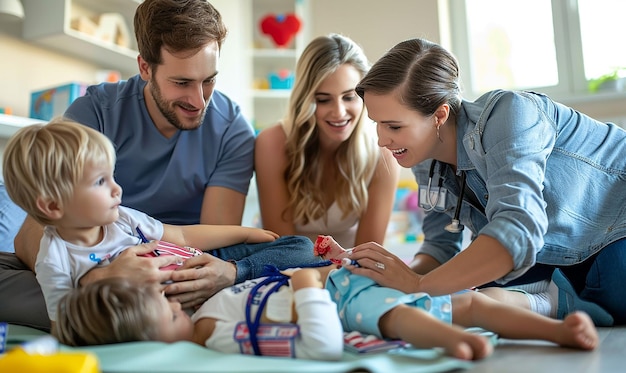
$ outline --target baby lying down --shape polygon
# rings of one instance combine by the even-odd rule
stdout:
[[[343,331],[355,331],[388,339],[402,339],[417,348],[442,348],[447,355],[462,359],[481,359],[491,355],[493,347],[485,337],[464,331],[468,327],[480,327],[510,339],[542,339],[562,346],[591,351],[598,345],[598,335],[590,318],[583,312],[572,313],[563,320],[555,320],[524,309],[499,302],[480,292],[470,291],[458,294],[434,297],[424,293],[408,294],[378,285],[369,278],[353,274],[339,263],[350,263],[350,251],[342,248],[329,236],[319,236],[315,246],[316,254],[330,260],[322,267],[279,270],[269,268],[267,276],[224,289],[209,299],[190,317],[181,309],[180,304],[169,302],[157,288],[141,288],[123,279],[107,279],[70,291],[59,304],[59,316],[53,333],[63,344],[78,346],[148,340],[169,342],[188,340],[221,352],[277,356],[323,360],[339,360],[343,351]]]

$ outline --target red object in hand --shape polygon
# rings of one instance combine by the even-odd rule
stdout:
[[[269,35],[278,47],[285,47],[290,43],[293,38],[299,31],[301,27],[301,21],[295,14],[290,13],[276,15],[271,14],[262,18],[260,22],[260,27],[263,34]]]
[[[318,236],[314,245],[314,255],[322,257],[332,262],[333,263],[341,265],[341,259],[337,258],[326,258],[326,255],[329,254],[332,249],[331,242],[332,237],[324,235],[318,235]]]
[[[328,236],[320,235],[318,235],[318,236],[315,243],[314,244],[314,254],[317,256],[323,256],[327,254],[330,250],[330,240]]]

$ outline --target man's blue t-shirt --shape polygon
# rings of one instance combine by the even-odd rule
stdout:
[[[66,117],[93,128],[106,135],[114,144],[117,154],[115,178],[123,189],[122,204],[143,212],[165,223],[172,224],[195,224],[199,223],[205,189],[210,186],[220,186],[247,194],[253,171],[254,133],[251,126],[242,115],[239,107],[220,91],[214,91],[201,127],[194,130],[180,131],[170,138],[165,138],[157,129],[147,111],[143,92],[146,82],[137,75],[128,80],[115,83],[107,83],[91,86],[87,89],[86,95],[75,100],[65,113]]]

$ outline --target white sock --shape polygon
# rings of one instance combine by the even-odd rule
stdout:
[[[558,305],[558,287],[552,282],[550,282],[546,290],[546,291],[538,293],[525,293],[529,301],[531,311],[535,312],[548,317],[555,318],[556,316]]]
[[[553,318],[556,318],[558,306],[558,301],[559,289],[555,283],[551,281],[550,280],[549,288],[548,286],[547,292],[550,298],[550,300],[552,308],[551,312],[549,316]]]
[[[546,316],[550,316],[551,312],[551,304],[548,293],[536,293],[535,294],[527,293],[525,294],[529,301],[530,306],[530,310],[536,313]]]
[[[551,281],[547,279],[545,280],[540,281],[533,283],[525,284],[512,286],[512,288],[522,290],[528,293],[532,293],[535,294],[544,292],[548,291],[548,288],[551,282]]]

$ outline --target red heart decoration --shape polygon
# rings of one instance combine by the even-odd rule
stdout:
[[[278,47],[286,47],[293,38],[299,31],[301,27],[301,21],[295,14],[290,13],[276,15],[274,14],[269,14],[261,19],[260,26],[262,33],[270,36],[274,42]]]

